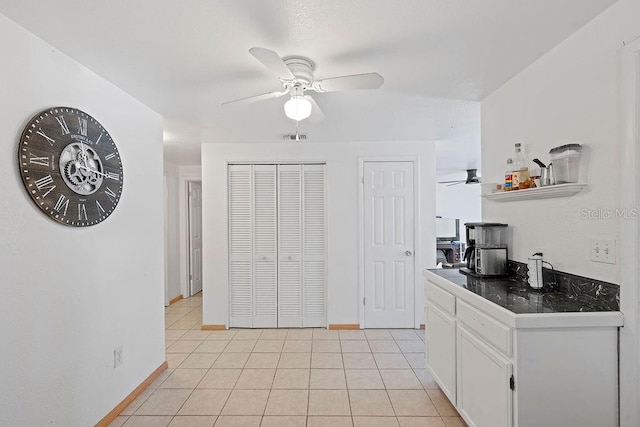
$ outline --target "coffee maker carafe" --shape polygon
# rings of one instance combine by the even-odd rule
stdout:
[[[478,222],[476,223],[465,223],[466,229],[467,248],[465,252],[464,259],[466,261],[468,272],[478,276],[501,276],[507,274],[507,224]]]

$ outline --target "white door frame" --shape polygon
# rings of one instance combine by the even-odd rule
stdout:
[[[188,192],[189,182],[202,182],[201,176],[181,176],[179,180],[179,218],[179,227],[181,231],[180,236],[180,285],[181,293],[185,299],[190,296],[189,271],[189,260],[190,256],[189,249],[189,240],[190,236],[188,210],[189,209]]]
[[[168,223],[169,215],[169,202],[168,181],[168,177],[165,172],[163,175],[164,215],[164,284],[164,305],[168,307],[170,302],[169,289],[169,258],[168,243],[169,227]]]
[[[637,426],[640,417],[639,409],[640,401],[640,362],[639,341],[640,322],[638,315],[640,308],[640,297],[637,284],[640,279],[638,257],[640,253],[640,237],[637,217],[632,219],[626,218],[618,218],[620,250],[619,254],[620,290],[620,309],[624,315],[624,325],[620,330],[620,352],[619,356],[620,366],[620,426],[625,427]],[[620,137],[621,137],[619,154],[620,174],[618,178],[621,185],[619,208],[630,210],[637,214],[639,205],[640,177],[638,170],[640,166],[638,143],[640,145],[640,37],[621,47],[620,54]]]
[[[414,328],[419,329],[420,325],[419,317],[418,313],[424,309],[424,299],[420,290],[420,264],[418,261],[422,255],[421,248],[419,212],[420,212],[420,179],[419,158],[412,156],[387,156],[383,157],[359,157],[358,190],[359,256],[359,266],[358,270],[359,284],[359,301],[358,299],[360,329],[364,329],[365,325],[365,312],[363,302],[365,294],[365,262],[364,199],[364,185],[363,181],[364,173],[364,164],[371,162],[412,162],[413,166],[414,212],[413,211],[414,235],[414,307]]]

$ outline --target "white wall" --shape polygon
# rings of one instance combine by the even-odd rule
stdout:
[[[506,159],[512,155],[514,142],[523,141],[528,159],[538,157],[546,163],[550,148],[567,143],[581,143],[585,149],[581,173],[583,180],[590,188],[571,198],[553,199],[512,203],[483,202],[483,219],[487,221],[503,221],[510,225],[514,243],[509,250],[515,260],[524,261],[537,247],[544,250],[545,258],[558,269],[594,278],[618,282],[618,266],[590,262],[589,242],[591,238],[616,239],[617,225],[615,220],[599,219],[584,219],[584,210],[616,209],[619,197],[618,163],[619,110],[618,95],[619,51],[624,41],[631,40],[640,34],[637,17],[640,12],[640,2],[623,0],[617,3],[488,97],[481,103],[482,125],[482,153],[483,175],[485,182],[502,182]]]
[[[477,184],[466,184],[462,183],[457,185],[437,184],[436,189],[436,215],[445,218],[459,218],[459,223],[460,241],[466,242],[465,228],[464,223],[469,222],[478,222],[482,220],[481,197],[481,185]]]
[[[542,249],[547,260],[560,270],[621,284],[621,309],[625,317],[625,327],[620,330],[620,380],[621,426],[638,426],[638,371],[637,302],[631,297],[636,295],[637,282],[620,282],[621,272],[628,278],[628,270],[636,267],[633,261],[622,266],[620,254],[616,265],[590,262],[589,240],[595,238],[620,240],[619,228],[625,219],[585,218],[589,211],[606,212],[617,209],[634,209],[638,206],[621,206],[621,186],[631,186],[638,191],[634,177],[620,175],[620,165],[627,163],[620,141],[620,87],[621,59],[624,42],[632,41],[640,35],[640,3],[636,0],[620,0],[611,7],[481,102],[482,126],[482,161],[484,182],[501,182],[506,158],[512,153],[514,142],[521,141],[526,144],[528,159],[538,157],[545,162],[551,147],[571,142],[583,144],[586,150],[580,176],[590,189],[569,198],[503,203],[483,201],[483,221],[503,221],[510,225],[512,234],[511,254],[515,260],[524,261],[534,250]]]
[[[180,167],[172,162],[164,161],[165,197],[165,303],[166,306],[171,299],[182,294],[180,283],[180,237],[179,190]]]
[[[228,162],[245,161],[325,161],[327,166],[328,252],[328,301],[327,324],[360,324],[359,312],[361,299],[359,293],[359,215],[358,210],[359,158],[378,158],[382,160],[390,156],[410,156],[418,159],[420,212],[416,234],[416,284],[420,298],[423,294],[420,270],[435,267],[435,232],[434,228],[435,204],[435,153],[434,144],[430,142],[391,142],[387,143],[328,143],[202,144],[203,215],[203,297],[203,324],[228,324],[227,255],[227,204],[226,193],[227,185],[226,166]],[[421,297],[418,314],[418,323],[424,323]]]
[[[163,247],[162,118],[117,88],[0,14],[0,49],[4,66],[0,68],[0,116],[3,122],[0,131],[0,177],[3,187],[0,203],[0,270],[2,285],[0,335],[0,426],[88,426],[97,423],[164,361],[163,306]],[[90,114],[103,124],[117,144],[124,165],[124,188],[118,207],[105,222],[83,229],[62,226],[47,218],[30,200],[22,184],[16,160],[17,144],[24,125],[36,112],[58,105],[78,108]],[[123,366],[113,369],[113,350],[118,345],[123,345]]]

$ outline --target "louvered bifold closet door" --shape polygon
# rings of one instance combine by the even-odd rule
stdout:
[[[252,213],[253,209],[252,196],[252,165],[228,165],[228,227],[229,249],[229,295],[230,327],[252,327],[253,273],[253,248]]]
[[[302,272],[301,255],[302,249],[301,240],[302,236],[301,187],[302,182],[301,173],[301,165],[278,165],[278,327],[302,327]]]
[[[325,164],[308,165],[302,165],[302,252],[303,266],[302,271],[303,327],[326,327],[326,221],[325,198]]]
[[[277,318],[277,230],[276,217],[277,213],[276,206],[276,165],[253,165],[253,252],[254,256],[253,271],[253,328],[278,327]]]

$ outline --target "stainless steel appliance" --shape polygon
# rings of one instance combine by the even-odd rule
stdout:
[[[507,224],[478,222],[476,223],[465,223],[466,228],[467,248],[465,252],[464,259],[467,263],[467,268],[469,273],[479,276],[501,276],[507,274],[507,261],[508,257],[507,238]]]

